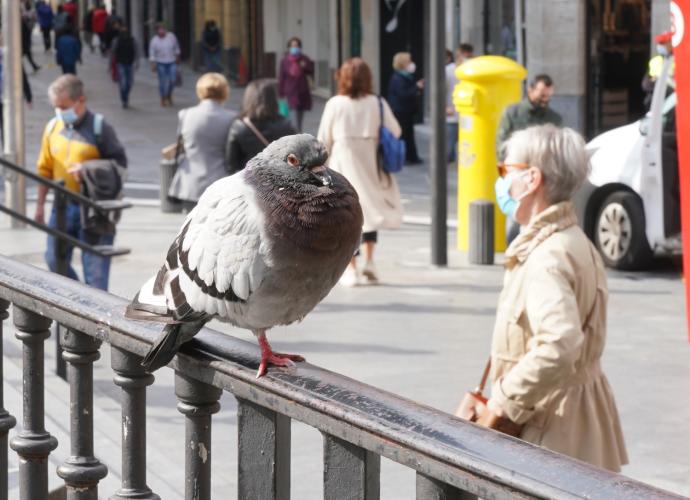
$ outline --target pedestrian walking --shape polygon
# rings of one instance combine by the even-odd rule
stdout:
[[[196,92],[200,102],[196,106],[180,110],[178,114],[178,144],[183,147],[186,160],[178,168],[168,193],[170,197],[181,200],[186,211],[191,211],[206,188],[217,180],[227,175],[225,160],[225,146],[231,124],[236,114],[222,107],[229,96],[229,85],[225,77],[218,73],[206,73],[199,78],[196,85]]]
[[[230,128],[226,149],[226,163],[229,173],[233,174],[243,169],[249,160],[264,149],[268,144],[284,136],[295,134],[295,130],[290,120],[282,116],[279,112],[276,84],[275,80],[262,79],[252,81],[248,84],[244,92],[240,117],[233,122]]]
[[[57,115],[47,125],[43,134],[37,166],[39,175],[52,180],[64,180],[66,189],[79,193],[84,185],[90,186],[91,172],[97,171],[103,183],[102,190],[122,183],[121,173],[127,166],[126,154],[113,128],[103,117],[88,110],[82,81],[74,75],[64,75],[53,81],[48,90],[48,95]],[[68,202],[66,213],[67,233],[91,245],[112,245],[115,237],[114,223],[107,217],[83,217],[78,203]],[[83,275],[85,283],[107,291],[111,258],[101,257],[88,252],[82,252]],[[35,220],[40,223],[45,224],[45,203],[48,187],[39,184]],[[56,238],[50,234],[47,241],[46,261],[50,270],[54,272],[58,269],[56,257]],[[68,276],[73,279],[79,279],[71,264],[73,249],[71,245],[67,248]],[[55,203],[47,225],[52,228],[58,227]]]
[[[112,51],[113,62],[117,69],[118,82],[122,107],[126,109],[129,107],[129,96],[134,80],[134,73],[138,68],[140,56],[138,45],[127,26],[123,24],[120,28],[118,36],[113,40]]]
[[[414,122],[418,109],[418,100],[424,85],[423,79],[415,80],[416,65],[412,60],[410,52],[400,52],[395,54],[393,61],[394,72],[389,82],[387,97],[394,114],[402,129],[402,137],[406,145],[406,162],[410,165],[422,163],[417,151],[414,132]]]
[[[34,61],[32,54],[32,32],[34,24],[35,24],[30,17],[22,17],[21,22],[22,51],[23,57],[25,57],[32,67],[34,72],[36,72],[42,68]]]
[[[76,29],[70,29],[70,24],[56,39],[55,45],[56,51],[56,63],[62,68],[63,74],[77,74],[76,66],[77,62],[81,62],[81,53],[82,47]]]
[[[292,37],[287,44],[287,50],[280,64],[279,77],[279,96],[286,99],[296,130],[302,132],[304,113],[312,108],[312,102],[310,86],[310,80],[314,74],[314,63],[309,57],[302,53],[302,43],[300,38]]]
[[[202,51],[205,70],[208,72],[218,72],[222,71],[222,64],[221,60],[222,54],[222,36],[215,21],[216,20],[208,20],[205,25],[202,35]]]
[[[380,126],[385,126],[398,138],[401,134],[401,128],[386,101],[373,93],[373,81],[370,67],[360,58],[353,58],[344,62],[337,72],[338,94],[327,101],[318,131],[318,137],[325,145],[329,153],[329,168],[344,175],[353,186],[358,194],[364,217],[362,238],[365,262],[359,275],[355,256],[340,280],[346,286],[378,283],[378,275],[374,262],[374,252],[378,239],[377,230],[397,228],[402,222],[402,207],[398,185],[394,176],[385,172],[379,164],[377,156]]]
[[[607,297],[607,276],[600,256],[578,224],[571,198],[589,174],[588,157],[582,137],[572,129],[546,124],[515,132],[504,146],[506,160],[496,184],[497,201],[502,211],[516,219],[525,228],[506,251],[504,286],[499,299],[491,351],[492,392],[487,405],[478,407],[478,425],[495,428],[513,427],[522,439],[606,469],[617,472],[627,461],[626,449],[614,397],[600,363],[606,338]]]
[[[92,32],[99,37],[99,48],[103,56],[105,55],[107,47],[105,34],[108,15],[107,11],[102,4],[97,4],[93,11],[91,21]]]
[[[93,19],[94,7],[89,7],[85,13],[82,19],[82,30],[85,44],[89,47],[90,52],[93,53],[95,49],[93,42]]]
[[[163,23],[157,25],[156,34],[150,42],[149,47],[149,57],[152,71],[157,72],[159,84],[159,90],[162,107],[173,106],[172,96],[177,76],[177,65],[181,51],[176,36],[172,33],[168,31]]]
[[[52,46],[51,36],[51,32],[53,28],[54,14],[50,4],[43,0],[38,0],[36,4],[36,13],[38,22],[43,38],[44,48],[45,52],[50,51]]]
[[[76,0],[68,0],[62,4],[65,13],[69,16],[72,26],[78,26],[78,12],[79,8]]]
[[[446,91],[446,118],[447,140],[447,159],[449,163],[456,161],[457,157],[458,129],[458,114],[453,103],[453,93],[456,86],[459,82],[455,75],[456,68],[473,56],[473,45],[462,43],[454,53],[448,50],[446,52],[446,65],[445,69]]]

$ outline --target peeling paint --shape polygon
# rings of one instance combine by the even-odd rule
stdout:
[[[208,458],[208,451],[204,444],[200,442],[198,445],[199,451],[198,450],[199,456],[204,464],[207,462]]]

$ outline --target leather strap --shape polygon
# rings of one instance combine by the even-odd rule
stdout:
[[[484,390],[490,373],[491,363],[491,358],[489,355],[489,357],[486,364],[479,384],[475,391],[476,392],[481,394]]]
[[[244,117],[242,120],[243,122],[254,134],[265,146],[269,145],[271,143],[266,138],[255,126],[248,117]]]

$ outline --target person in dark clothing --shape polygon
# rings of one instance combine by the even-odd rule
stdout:
[[[138,68],[139,56],[138,46],[134,38],[129,31],[127,26],[123,24],[120,28],[119,35],[113,40],[112,51],[113,63],[116,65],[122,106],[125,109],[129,107],[129,94],[133,85],[134,71]]]
[[[113,40],[117,35],[119,31],[120,26],[124,24],[123,18],[116,13],[115,8],[112,8],[110,13],[106,19],[104,31],[103,35],[104,37],[104,52],[108,52],[111,48]]]
[[[312,108],[312,103],[309,79],[314,75],[314,62],[302,52],[302,41],[297,37],[293,37],[288,41],[287,50],[280,64],[278,87],[279,96],[286,99],[290,112],[293,117],[293,122],[297,130],[301,132],[304,113]]]
[[[94,7],[90,7],[86,12],[83,17],[82,22],[82,30],[84,34],[84,40],[86,44],[89,48],[92,54],[94,52],[95,48],[93,44],[93,32],[92,21],[93,17]]]
[[[31,49],[32,43],[32,23],[27,19],[22,19],[21,24],[22,48],[22,52],[24,57],[28,60],[32,67],[35,73],[42,68],[33,60]]]
[[[78,37],[72,29],[66,29],[56,40],[55,44],[56,52],[56,61],[58,65],[60,65],[64,74],[70,73],[75,75],[77,74],[76,67],[77,62],[81,62],[81,53],[82,47]]]
[[[406,164],[417,164],[422,162],[421,158],[418,156],[414,134],[414,120],[418,105],[417,100],[423,86],[423,80],[415,81],[414,76],[416,66],[408,52],[399,52],[394,56],[393,63],[394,73],[389,81],[387,99],[392,110],[402,129],[402,137],[406,145]]]
[[[203,59],[206,72],[222,72],[222,66],[221,60],[222,50],[222,39],[221,34],[214,19],[206,22],[204,30],[202,34],[202,43]]]
[[[264,149],[267,144],[284,136],[297,133],[290,121],[279,113],[275,81],[266,79],[251,81],[244,92],[241,115],[231,124],[226,147],[226,165],[230,174],[236,173],[244,168],[249,160]]]
[[[71,20],[70,16],[64,9],[63,5],[59,5],[57,8],[57,13],[54,18],[53,23],[53,27],[55,34],[55,40],[63,33],[71,27]]]
[[[51,33],[53,26],[54,14],[50,4],[49,4],[43,0],[39,0],[36,4],[36,12],[39,26],[42,32],[45,52],[50,51],[52,45],[51,40]]]

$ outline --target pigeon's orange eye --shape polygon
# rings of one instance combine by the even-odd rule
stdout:
[[[300,161],[297,157],[297,156],[293,154],[289,154],[287,157],[287,161],[290,165],[294,167],[298,167],[300,165]]]

